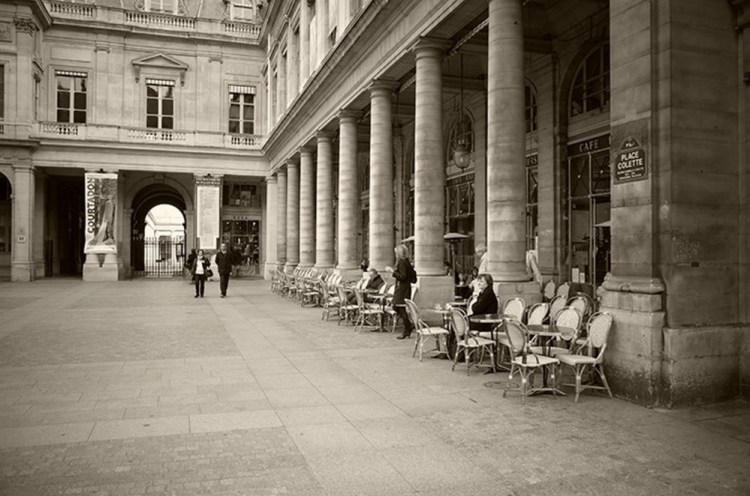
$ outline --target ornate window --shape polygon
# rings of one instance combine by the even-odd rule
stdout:
[[[56,71],[57,98],[56,101],[56,118],[57,122],[66,123],[86,123],[87,91],[87,74],[82,72],[62,71]]]
[[[135,5],[135,9],[141,11],[159,13],[164,13],[176,15],[186,15],[186,9],[183,0],[136,0]]]
[[[174,81],[168,80],[147,79],[146,80],[147,93],[146,118],[146,127],[150,128],[169,129],[174,129]]]
[[[255,104],[254,100],[255,94],[255,87],[247,86],[230,85],[229,90],[229,125],[228,132],[234,134],[255,134],[255,130],[254,126],[255,120]]]
[[[578,68],[572,85],[569,110],[569,116],[573,117],[591,112],[604,110],[609,107],[610,93],[610,74],[609,43],[604,43],[593,50],[586,56]]]
[[[230,5],[230,18],[233,20],[239,20],[253,22],[257,20],[257,13],[255,0],[234,0]]]

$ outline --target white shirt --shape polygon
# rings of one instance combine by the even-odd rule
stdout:
[[[198,258],[196,261],[196,267],[195,274],[198,275],[202,275],[205,273],[204,268],[203,261],[206,259],[202,258]]]

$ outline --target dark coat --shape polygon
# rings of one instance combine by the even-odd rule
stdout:
[[[216,255],[215,261],[218,268],[219,274],[230,274],[232,271],[232,253],[229,251],[225,254],[220,251]]]
[[[472,306],[471,310],[473,315],[486,314],[494,314],[498,312],[498,301],[493,288],[488,286],[478,296],[476,301]]]
[[[376,276],[370,279],[365,289],[372,290],[379,290],[384,283],[385,285],[384,281],[380,275],[381,274],[377,274]]]
[[[411,299],[411,281],[416,279],[416,274],[410,262],[404,259],[399,259],[393,272],[393,276],[396,281],[392,302],[395,305],[404,304],[404,299]]]
[[[190,267],[190,269],[191,275],[195,275],[196,272],[197,264],[200,259],[196,257],[193,261]],[[202,260],[204,269],[204,276],[206,273],[210,268],[210,261],[208,258],[204,257]]]

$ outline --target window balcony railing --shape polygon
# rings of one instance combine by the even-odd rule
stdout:
[[[46,122],[37,122],[31,137],[38,138],[57,138],[75,141],[97,141],[123,143],[157,144],[194,147],[259,150],[265,142],[265,137],[258,135],[235,134],[203,131],[193,131],[147,128],[105,125]]]
[[[94,1],[47,0],[46,4],[51,15],[56,19],[89,20],[120,26],[125,25],[161,30],[174,33],[179,32],[192,32],[205,35],[222,35],[257,42],[260,36],[261,25],[257,22],[249,22],[245,20],[215,19],[204,19],[166,13],[126,10],[94,4]]]

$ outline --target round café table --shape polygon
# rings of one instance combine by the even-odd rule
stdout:
[[[542,355],[550,356],[550,350],[553,340],[565,336],[571,337],[575,335],[576,329],[567,327],[553,325],[528,325],[527,329],[529,336],[538,336],[540,340],[539,344],[542,350]],[[539,392],[551,392],[558,394],[565,395],[565,393],[556,388],[553,384],[551,387],[548,383],[548,372],[547,367],[543,367],[542,370],[543,385]]]

